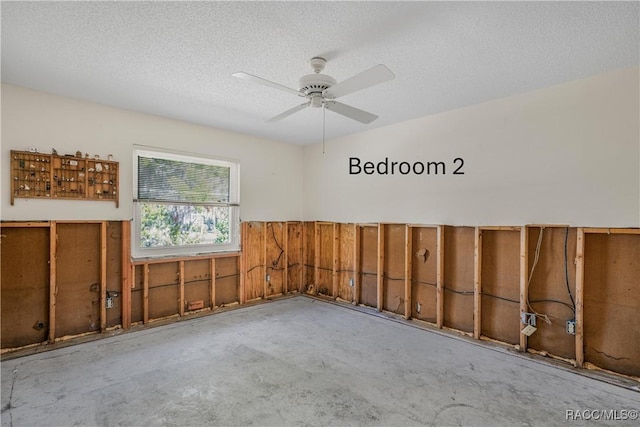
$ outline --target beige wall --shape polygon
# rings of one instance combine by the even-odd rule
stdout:
[[[241,160],[241,216],[243,220],[299,220],[302,215],[302,148],[283,143],[104,106],[3,84],[2,88],[1,195],[1,220],[131,219],[133,215],[132,204],[132,149],[135,144]],[[52,148],[56,148],[59,154],[80,152],[100,155],[103,159],[110,153],[121,165],[120,207],[116,208],[114,203],[102,202],[16,199],[14,207],[10,205],[9,154],[10,149],[23,150],[36,146],[42,153],[50,153]]]
[[[378,221],[475,225],[517,225],[531,223],[557,223],[577,226],[640,227],[640,202],[639,69],[635,67],[522,94],[328,141],[323,155],[320,145],[306,146],[304,152],[304,220],[326,220],[344,222]],[[392,161],[444,161],[447,167],[445,175],[402,176],[349,175],[349,156],[377,162],[387,157]],[[464,158],[464,175],[453,175],[453,159]]]
[[[132,215],[132,145],[145,145],[237,159],[241,162],[242,220],[326,220],[342,222],[376,221],[476,225],[516,225],[530,223],[564,223],[576,226],[640,227],[640,150],[639,71],[637,67],[609,73],[328,141],[323,155],[320,145],[301,147],[47,94],[10,85],[2,84],[2,171],[9,170],[8,150],[37,147],[44,153],[56,148],[59,153],[86,152],[103,156],[111,153],[121,164],[120,209],[111,203],[16,199],[15,206],[10,206],[8,172],[1,173],[1,220],[84,219],[130,219]],[[446,162],[445,175],[349,175],[349,157],[358,157],[363,161],[434,161]],[[463,175],[452,175],[457,157],[464,159]]]

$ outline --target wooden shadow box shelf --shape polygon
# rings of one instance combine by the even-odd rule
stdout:
[[[119,163],[100,159],[86,158],[17,151],[11,150],[11,206],[16,198],[60,199],[71,200],[112,201],[119,207]]]

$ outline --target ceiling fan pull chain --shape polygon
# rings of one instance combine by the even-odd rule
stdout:
[[[326,130],[325,121],[325,114],[326,110],[325,105],[327,105],[323,102],[322,108],[323,114],[323,136],[322,140],[323,146],[323,155],[325,152],[325,128]]]

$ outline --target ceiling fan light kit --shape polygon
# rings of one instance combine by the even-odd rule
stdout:
[[[367,124],[378,118],[376,115],[336,101],[335,99],[376,85],[392,79],[396,76],[385,66],[381,64],[375,66],[339,83],[333,77],[321,73],[324,69],[327,61],[320,57],[313,57],[310,61],[310,65],[314,73],[305,75],[299,79],[299,91],[244,72],[233,73],[235,77],[281,90],[306,98],[307,102],[294,107],[268,120],[270,122],[279,121],[307,107],[318,108],[323,107],[331,111],[362,123]]]

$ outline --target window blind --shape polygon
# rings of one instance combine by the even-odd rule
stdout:
[[[230,167],[200,163],[185,162],[167,159],[138,156],[138,200],[152,200],[172,202],[217,203],[228,203],[230,199]]]

